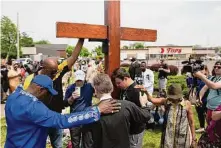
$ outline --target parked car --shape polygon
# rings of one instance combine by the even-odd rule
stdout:
[[[63,62],[65,59],[66,58],[59,58],[58,61],[59,64]]]
[[[28,64],[33,63],[33,60],[29,58],[19,58],[21,59],[17,59],[16,61],[23,64],[24,65]]]
[[[217,60],[221,60],[221,57],[218,55],[217,54],[214,58],[214,60],[219,61]]]

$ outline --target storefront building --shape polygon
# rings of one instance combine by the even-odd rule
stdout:
[[[176,60],[174,59],[184,60],[189,58],[190,56],[191,55],[195,57],[200,57],[208,55],[215,55],[215,50],[211,48],[207,49],[205,48],[201,48],[193,50],[193,47],[191,46],[149,46],[148,48],[144,49],[121,49],[121,60],[133,58],[132,57],[138,58],[136,59],[140,60],[144,60],[161,59]]]

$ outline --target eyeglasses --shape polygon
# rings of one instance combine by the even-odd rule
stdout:
[[[219,68],[217,69],[221,69],[221,66],[214,66],[214,69]]]

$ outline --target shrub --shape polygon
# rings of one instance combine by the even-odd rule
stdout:
[[[168,66],[170,70],[170,74],[168,75],[177,75],[179,71],[178,67],[173,65],[168,65]],[[150,66],[150,69],[153,71],[157,72],[160,67],[160,64],[154,64]]]
[[[170,75],[177,75],[179,71],[178,67],[173,65],[169,65],[170,73]]]
[[[150,69],[153,71],[158,72],[158,70],[160,66],[160,64],[154,64],[150,66]]]
[[[172,84],[175,83],[181,84],[183,90],[183,94],[185,94],[189,91],[188,90],[186,83],[186,76],[184,75],[181,75],[177,76],[168,76],[167,87]],[[154,72],[154,91],[158,91],[158,85],[159,87],[158,80],[158,72]]]

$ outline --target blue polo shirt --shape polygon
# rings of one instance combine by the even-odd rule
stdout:
[[[73,104],[71,106],[71,112],[77,112],[85,110],[86,108],[92,106],[92,99],[94,91],[94,90],[91,84],[89,83],[85,83],[81,88],[80,92],[81,96],[75,100]],[[71,97],[72,94],[75,90],[76,85],[75,83],[71,85],[67,88],[65,95],[65,98],[64,99],[66,100]]]
[[[49,110],[45,105],[34,96],[27,92],[23,90],[23,89],[20,85],[8,98],[5,108],[6,121],[7,125],[7,133],[5,145],[5,148],[23,147],[26,148],[42,148],[46,147],[46,141],[48,133],[48,127],[59,128],[69,128],[90,123],[94,122],[99,120],[100,114],[97,107],[92,107],[83,112],[75,113],[67,115],[62,115],[53,111]]]

